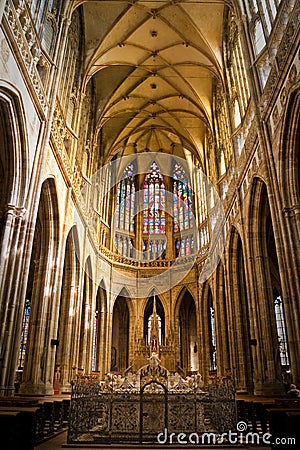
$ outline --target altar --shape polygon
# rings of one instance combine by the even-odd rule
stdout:
[[[160,356],[159,333],[155,299],[151,322],[150,341],[148,363],[136,371],[129,369],[123,374],[108,373],[103,380],[99,380],[97,376],[78,375],[72,382],[72,391],[70,409],[68,439],[68,444],[83,443],[95,444],[108,443],[149,443],[156,444],[169,435],[194,435],[194,438],[205,433],[214,433],[216,436],[234,429],[236,422],[236,413],[235,390],[233,380],[229,374],[223,377],[213,376],[207,385],[203,384],[201,375],[197,373],[185,377],[161,365]]]

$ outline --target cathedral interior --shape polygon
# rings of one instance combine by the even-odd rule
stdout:
[[[138,371],[155,351],[162,366],[184,378],[200,374],[204,382],[231,374],[238,396],[279,398],[285,395],[291,382],[300,386],[300,194],[299,169],[300,127],[300,0],[0,0],[0,14],[0,394],[1,398],[69,398],[75,377],[93,375],[102,381],[109,372],[120,377],[129,370]]]

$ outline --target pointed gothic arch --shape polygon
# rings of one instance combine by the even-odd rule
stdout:
[[[1,194],[0,207],[4,201],[8,204],[18,206],[22,206],[25,198],[26,192],[28,165],[27,135],[26,133],[24,109],[19,93],[3,81],[0,81],[0,127],[2,139],[0,143],[0,162],[1,168],[5,181],[1,179]]]
[[[289,91],[285,92],[286,98],[283,97],[285,109],[284,111],[280,139],[281,145],[279,149],[278,162],[279,186],[283,202],[282,206],[283,216],[278,218],[281,225],[280,233],[282,237],[282,243],[278,249],[278,254],[281,250],[282,268],[281,266],[282,288],[285,292],[285,298],[287,326],[290,339],[289,347],[291,367],[293,371],[293,380],[299,383],[300,377],[300,349],[299,345],[300,339],[300,332],[298,324],[295,323],[294,317],[299,315],[300,267],[300,258],[298,248],[295,244],[299,242],[300,230],[300,215],[299,211],[300,197],[300,156],[299,152],[300,144],[300,85],[298,81],[291,85]]]
[[[213,298],[212,292],[210,287],[208,287],[207,305],[205,306],[207,309],[207,322],[208,330],[209,352],[209,361],[210,371],[217,371],[217,340],[216,327],[215,304]]]
[[[280,158],[279,175],[280,185],[286,207],[291,208],[295,205],[299,204],[300,194],[300,183],[299,179],[300,163],[300,157],[299,153],[300,143],[300,86],[296,85],[290,93],[285,110],[283,124],[281,132],[281,141],[284,143],[280,149]]]
[[[158,295],[156,295],[154,289],[150,295],[145,306],[144,311],[144,327],[143,334],[145,343],[149,346],[150,335],[149,324],[150,318],[153,312],[154,296],[155,296],[157,317],[159,317],[160,333],[159,340],[161,344],[165,342],[165,311],[162,303]]]
[[[111,365],[110,370],[113,372],[117,372],[122,373],[128,368],[129,362],[129,338],[130,316],[128,304],[127,300],[128,294],[125,288],[123,288],[114,303],[113,309],[112,324],[112,334],[111,361]]]
[[[77,367],[77,351],[76,332],[77,316],[76,312],[80,304],[79,299],[80,268],[78,242],[78,234],[76,226],[73,226],[69,232],[66,240],[61,292],[59,312],[58,335],[59,344],[57,348],[56,357],[56,365],[60,370],[60,393],[70,392],[71,388],[70,383],[73,377],[72,367]]]
[[[188,289],[184,288],[181,292],[178,297],[176,308],[177,313],[176,315],[178,326],[178,358],[179,366],[187,373],[195,372],[199,370],[199,357],[198,351],[199,347],[198,336],[198,330],[196,306],[193,296]]]
[[[253,266],[254,278],[254,298],[253,313],[255,317],[255,321],[258,325],[255,330],[255,337],[257,344],[252,349],[256,372],[255,378],[262,380],[262,386],[255,386],[257,394],[262,390],[283,391],[281,370],[289,370],[289,360],[285,312],[285,305],[283,291],[281,285],[280,271],[277,250],[278,242],[276,242],[267,186],[263,180],[257,177],[252,180],[249,214],[249,243],[251,256],[257,263]],[[280,308],[281,314],[280,325],[277,320],[277,304]],[[272,362],[267,364],[267,359]],[[280,303],[276,300],[280,299]]]
[[[21,318],[23,311],[23,303],[19,298],[21,291],[23,296],[25,291],[26,277],[16,285],[10,281],[16,278],[21,265],[21,272],[24,273],[24,262],[27,258],[25,242],[26,228],[26,211],[24,207],[28,177],[28,147],[25,116],[21,96],[17,90],[13,88],[11,83],[0,80],[0,207],[0,275],[1,279],[0,288],[0,320],[3,325],[0,331],[0,341],[5,343],[2,348],[2,355],[0,365],[0,385],[3,392],[9,391],[14,382],[19,350],[21,329]]]
[[[230,353],[229,330],[229,319],[227,301],[227,295],[225,281],[225,271],[224,264],[221,260],[216,271],[216,297],[217,301],[215,302],[216,320],[216,332],[217,348],[218,350],[216,356],[217,365],[220,373],[225,374],[231,370]]]
[[[92,370],[102,373],[105,373],[105,361],[104,357],[107,339],[106,333],[107,325],[107,295],[103,280],[98,287],[96,295],[95,307],[92,308],[93,328],[93,337],[92,360]]]
[[[204,380],[207,381],[209,373],[216,373],[217,367],[218,346],[217,339],[217,323],[218,323],[215,312],[216,308],[216,302],[212,292],[211,284],[207,281],[202,286],[202,290],[200,300],[200,329],[199,338],[202,351],[201,352],[201,360],[200,362],[201,366],[200,371],[203,375]],[[221,372],[220,369],[218,366],[218,371]]]
[[[245,265],[244,248],[240,234],[235,227],[232,227],[230,232],[229,239],[227,263],[228,263],[228,270],[232,275],[229,280],[229,295],[227,305],[229,314],[230,334],[230,351],[232,359],[232,368],[237,385],[237,390],[241,392],[253,392],[253,363],[250,344],[251,342],[250,311],[247,288],[247,282]]]
[[[78,363],[78,367],[84,370],[85,372],[90,373],[91,369],[92,361],[92,322],[91,318],[92,312],[91,308],[93,295],[93,277],[91,259],[89,255],[85,263],[83,276],[82,299],[80,314],[81,314],[80,325],[79,353]]]
[[[58,201],[54,178],[48,178],[43,183],[41,187],[32,252],[31,264],[27,284],[26,300],[30,302],[30,316],[28,322],[28,334],[26,346],[23,376],[22,392],[31,393],[53,393],[52,376],[54,368],[54,360],[51,351],[50,342],[52,337],[52,329],[56,327],[54,310],[55,306],[55,296],[52,291],[55,285],[55,269],[57,262],[59,239],[59,224]],[[25,304],[24,314],[26,309],[26,302],[24,298]]]

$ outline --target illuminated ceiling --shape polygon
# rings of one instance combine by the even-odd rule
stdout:
[[[216,79],[222,80],[222,45],[224,2],[208,0],[201,2],[185,0],[181,1],[113,1],[98,1],[78,2],[83,4],[86,52],[85,69],[85,84],[93,77],[96,92],[97,106],[97,127],[101,132],[102,151],[106,159],[121,151],[125,154],[135,151],[158,151],[182,153],[184,147],[201,155],[205,133],[212,127],[212,91]]]

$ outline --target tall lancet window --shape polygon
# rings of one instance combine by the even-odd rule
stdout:
[[[182,166],[178,162],[174,161],[173,165],[173,227],[174,233],[181,233],[181,236],[175,238],[175,250],[176,256],[184,256],[192,254],[194,251],[194,237],[191,231],[193,227],[192,193],[192,189],[189,183],[185,172]]]
[[[165,336],[165,318],[164,309],[162,304],[159,298],[153,294],[148,301],[144,311],[144,337],[146,346],[151,344],[151,326],[153,322],[153,315],[155,311],[158,328],[158,344],[160,345],[164,344]]]
[[[116,217],[116,228],[126,231],[134,231],[134,220],[133,222],[134,214],[135,190],[135,169],[133,161],[126,168],[123,173],[122,178],[118,184],[117,202]]]
[[[178,162],[174,162],[173,167],[173,180],[174,216],[174,232],[190,229],[193,225],[192,197],[192,190],[189,184],[184,170]]]
[[[23,368],[24,366],[25,354],[27,343],[28,335],[29,323],[29,319],[31,307],[31,303],[29,299],[26,299],[23,313],[22,326],[22,331],[20,343],[19,356],[19,368]]]
[[[117,252],[126,257],[133,257],[134,241],[134,232],[135,196],[136,189],[135,188],[135,176],[136,172],[135,167],[135,162],[132,162],[126,167],[118,184],[117,189],[117,201],[115,219],[115,225],[116,229],[115,238],[115,245]]]
[[[289,357],[288,353],[287,340],[285,320],[283,306],[283,302],[281,296],[277,296],[274,301],[275,311],[276,322],[278,338],[279,345],[279,349],[281,364],[283,366],[289,366]]]
[[[144,234],[152,235],[155,234],[165,234],[166,230],[165,204],[166,198],[166,192],[164,179],[156,162],[154,161],[151,165],[148,173],[145,177],[144,186],[144,211],[143,230]]]
[[[94,318],[93,328],[94,328],[93,340],[93,344],[92,363],[92,370],[95,371],[96,371],[97,353],[97,343],[98,339],[99,321],[99,314],[98,310],[96,310]]]
[[[215,311],[213,305],[211,297],[209,300],[209,328],[210,348],[210,369],[214,371],[217,367],[216,358],[216,336],[215,315]]]

